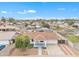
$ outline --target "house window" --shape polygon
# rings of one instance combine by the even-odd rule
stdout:
[[[45,41],[41,41],[39,42],[43,42]]]
[[[34,41],[32,38],[32,43]]]

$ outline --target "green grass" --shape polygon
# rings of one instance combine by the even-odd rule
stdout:
[[[72,35],[68,35],[70,36],[67,36],[68,40],[72,42],[72,43],[76,43],[79,42],[79,36]]]
[[[29,48],[33,48],[33,44],[30,44],[26,47]]]
[[[60,30],[64,29],[60,27],[57,27],[53,28],[53,30]]]

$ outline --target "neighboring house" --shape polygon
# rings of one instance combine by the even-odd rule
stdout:
[[[0,26],[0,31],[15,31],[17,29],[13,26]]]
[[[29,25],[26,27],[26,31],[31,32],[35,29],[35,26],[31,25]]]
[[[73,34],[76,36],[79,36],[79,30],[78,29],[74,29],[76,30],[73,30]]]
[[[79,28],[79,23],[75,23],[74,22],[73,27]]]
[[[35,27],[36,26],[28,25],[26,28],[26,30],[34,29]]]
[[[59,27],[63,27],[63,28],[68,26],[68,24],[67,23],[66,23],[59,24]]]
[[[53,32],[53,30],[52,29],[44,28],[39,28],[41,29],[36,29],[36,32]]]
[[[63,28],[69,26],[68,23],[66,23],[58,21],[59,22],[54,22],[50,24],[51,29],[53,27],[54,27],[58,26]]]
[[[26,28],[26,30],[30,32],[35,31],[38,29],[39,29],[43,28],[39,25],[28,25]]]
[[[13,26],[20,28],[21,29],[25,29],[25,25],[23,24],[17,24]]]
[[[35,29],[39,29],[43,27],[39,25],[37,25],[36,24]]]
[[[14,37],[16,33],[17,32],[5,32],[1,31],[0,34],[0,44],[3,45],[11,44],[13,39],[14,39]]]
[[[69,26],[68,23],[60,22],[57,23],[58,26],[63,28]]]

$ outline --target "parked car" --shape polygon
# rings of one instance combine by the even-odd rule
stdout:
[[[1,51],[4,47],[5,49],[5,45],[0,45],[0,49]]]

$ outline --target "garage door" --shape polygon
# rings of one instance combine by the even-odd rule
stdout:
[[[58,44],[65,44],[65,40],[58,40]]]

